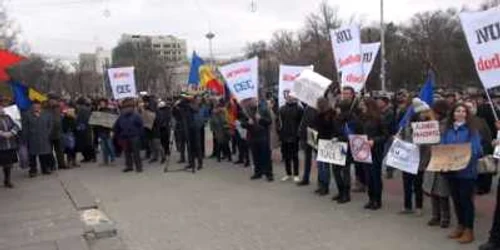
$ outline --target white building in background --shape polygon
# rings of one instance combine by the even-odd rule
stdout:
[[[112,62],[111,50],[106,50],[101,47],[97,47],[95,53],[83,53],[79,54],[79,60],[80,70],[86,72],[92,72],[100,74],[103,74],[107,67],[111,66]]]
[[[187,44],[185,39],[180,39],[174,36],[170,35],[149,36],[145,35],[139,35],[123,34],[119,42],[120,44],[125,43],[145,44],[149,46],[157,53],[160,58],[166,62],[175,63],[182,63],[187,62]]]

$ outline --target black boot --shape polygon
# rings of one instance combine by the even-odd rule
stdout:
[[[4,186],[7,188],[13,188],[13,184],[11,182],[11,167],[9,166],[10,167],[5,167],[3,168],[4,174]]]

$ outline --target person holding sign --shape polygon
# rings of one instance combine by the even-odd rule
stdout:
[[[358,107],[361,113],[359,119],[358,124],[360,134],[365,134],[368,138],[368,144],[371,150],[372,160],[372,164],[364,163],[360,163],[364,168],[365,178],[368,188],[368,194],[369,202],[364,207],[365,209],[376,210],[380,209],[382,205],[382,162],[384,149],[384,145],[389,135],[389,128],[385,126],[381,118],[380,110],[375,101],[371,99],[360,101]]]
[[[338,132],[339,124],[336,124],[336,113],[331,107],[327,99],[325,98],[319,98],[317,102],[317,107],[318,113],[316,117],[314,122],[314,126],[318,132],[318,140],[331,140],[336,137],[338,137],[340,133]],[[320,196],[329,195],[329,190],[331,175],[331,168],[329,163],[317,161],[318,173],[318,189],[314,192]],[[347,199],[344,194],[343,189],[343,185],[339,190],[339,194],[335,196],[335,200],[343,200]],[[338,168],[344,168],[346,167],[338,166]]]
[[[414,98],[412,102],[415,114],[409,119],[413,122],[407,124],[402,130],[400,134],[402,140],[419,145],[419,162],[417,174],[407,173],[409,172],[403,172],[402,176],[403,180],[404,198],[404,207],[400,214],[413,214],[414,212],[419,216],[422,216],[423,200],[423,186],[424,174],[430,160],[431,154],[431,147],[427,144],[417,144],[414,138],[418,138],[428,131],[420,132],[418,130],[419,128],[425,126],[435,128],[439,131],[439,126],[436,121],[435,127],[429,125],[425,122],[435,121],[436,119],[434,114],[428,104],[418,98]],[[413,209],[413,202],[412,204],[413,193],[415,197],[415,211]],[[439,141],[439,133],[437,133],[437,138]]]
[[[464,169],[453,172],[447,175],[450,185],[451,194],[455,209],[456,217],[458,221],[458,226],[449,236],[450,239],[455,239],[462,244],[467,244],[474,241],[474,236],[473,232],[475,212],[473,197],[474,195],[475,180],[477,179],[477,168],[478,160],[482,153],[479,133],[471,121],[472,115],[467,107],[463,104],[458,104],[452,109],[445,132],[442,136],[442,144],[457,144],[470,143],[472,155],[468,165]]]

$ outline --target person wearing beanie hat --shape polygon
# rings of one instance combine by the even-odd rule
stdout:
[[[420,159],[419,166],[417,174],[412,174],[404,172],[402,176],[403,180],[404,198],[404,207],[400,214],[411,214],[416,213],[418,217],[422,215],[423,201],[423,183],[425,170],[430,160],[430,145],[419,145]],[[413,98],[412,103],[415,113],[411,120],[413,122],[423,122],[436,120],[434,115],[429,105],[418,98]],[[401,139],[410,142],[413,140],[412,136],[413,132],[411,122],[403,128],[401,135]],[[413,210],[413,205],[412,200],[414,195],[415,201],[415,210]]]
[[[431,109],[429,105],[418,98],[414,98],[412,101],[412,103],[415,113],[421,113],[426,111],[430,111]]]

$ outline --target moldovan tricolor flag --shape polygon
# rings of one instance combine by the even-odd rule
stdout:
[[[464,32],[466,36],[469,47],[475,62],[476,69],[485,89],[488,89],[500,86],[500,9],[496,8],[493,8],[489,10],[480,12],[465,12],[460,14],[460,18]]]

